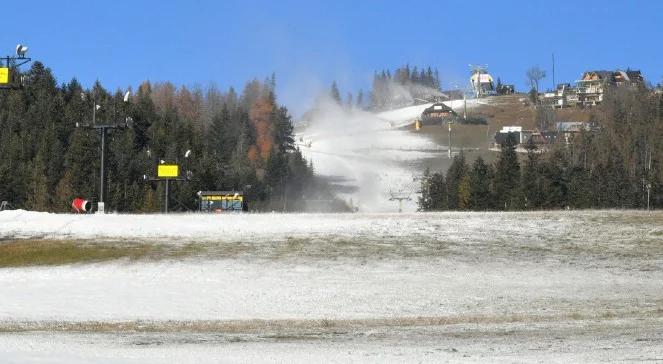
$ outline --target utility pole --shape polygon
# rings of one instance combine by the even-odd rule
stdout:
[[[555,73],[555,57],[553,52],[552,55],[552,74],[553,90],[556,90]]]
[[[169,184],[170,180],[166,178],[165,183],[165,198],[164,205],[165,213],[168,213],[169,209]]]
[[[647,211],[651,210],[650,209],[650,205],[651,183],[650,179],[651,171],[651,167],[652,153],[650,149],[645,155],[647,159],[648,156],[647,165],[647,182],[645,188],[646,186],[647,194]]]
[[[464,91],[463,92],[463,102],[464,106],[463,115],[463,119],[466,120],[467,118],[467,108],[466,95]]]
[[[101,152],[100,175],[100,188],[98,206],[97,211],[100,213],[105,213],[105,207],[104,203],[106,184],[105,182],[106,178],[105,174],[106,154],[106,137],[108,129],[123,129],[127,126],[119,125],[111,125],[105,124],[103,125],[89,125],[84,127],[89,129],[100,130],[101,138]]]
[[[450,159],[452,158],[451,145],[451,121],[446,122],[448,123],[448,159]]]

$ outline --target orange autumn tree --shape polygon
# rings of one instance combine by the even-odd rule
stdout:
[[[273,126],[271,120],[271,116],[274,110],[274,106],[270,99],[266,97],[260,97],[252,104],[249,114],[249,119],[256,132],[256,139],[255,144],[250,146],[248,150],[248,158],[253,162],[264,162],[268,159],[274,144],[273,131]]]

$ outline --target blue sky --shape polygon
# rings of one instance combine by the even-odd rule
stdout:
[[[236,1],[114,1],[15,1],[5,4],[0,49],[10,55],[18,42],[29,45],[31,56],[51,67],[60,83],[75,77],[87,87],[98,79],[110,90],[138,85],[142,80],[159,81],[169,80],[178,85],[206,85],[213,82],[223,88],[230,86],[241,89],[246,80],[256,77],[261,79],[276,72],[279,98],[297,113],[302,111],[317,91],[337,79],[343,93],[369,88],[373,71],[406,64],[438,67],[444,86],[466,82],[469,73],[468,64],[487,64],[492,75],[525,90],[525,69],[537,64],[550,75],[541,83],[545,87],[552,87],[551,54],[556,53],[556,82],[572,82],[586,69],[636,68],[642,70],[646,78],[657,84],[663,76],[663,50],[661,46],[663,15],[662,1],[444,1]]]

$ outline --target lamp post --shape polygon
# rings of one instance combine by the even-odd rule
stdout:
[[[12,82],[11,77],[11,68],[17,68],[31,61],[31,58],[25,56],[28,50],[28,47],[24,45],[18,44],[16,47],[15,56],[8,56],[1,58],[4,62],[4,65],[0,64],[0,89],[17,89],[22,87],[23,80],[21,76],[18,83]]]
[[[132,121],[133,121],[131,117],[126,117],[124,123],[106,124],[96,124],[96,111],[102,107],[96,103],[96,97],[93,103],[93,109],[92,124],[81,125],[76,122],[76,127],[83,127],[89,129],[99,130],[101,137],[101,150],[100,173],[100,184],[99,199],[97,209],[97,213],[105,213],[105,200],[106,178],[105,174],[106,154],[106,137],[108,129],[124,129],[131,126]],[[130,91],[127,91],[124,96],[123,102],[129,102]],[[85,94],[80,94],[83,99]]]

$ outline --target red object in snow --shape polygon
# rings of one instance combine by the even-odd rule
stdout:
[[[80,198],[75,198],[77,199],[74,199],[71,206],[75,212],[80,213],[89,212],[91,208],[91,202]]]

